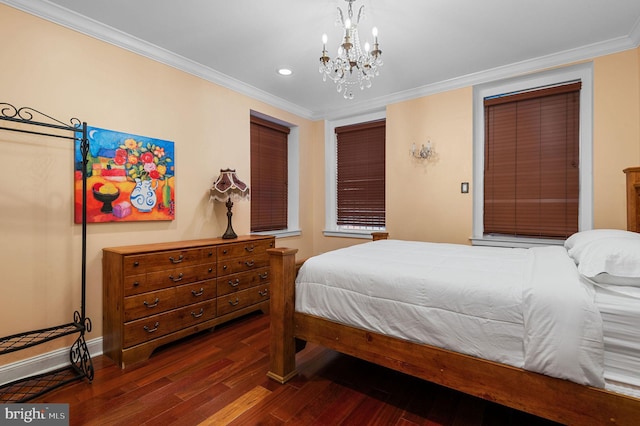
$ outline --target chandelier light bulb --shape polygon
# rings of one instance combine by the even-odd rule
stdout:
[[[327,34],[326,33],[322,35],[322,41],[324,48],[323,46],[323,51],[325,46],[326,48],[326,44],[328,40]]]
[[[370,50],[370,46],[368,42],[365,42],[364,48],[365,50],[365,52],[369,53]]]
[[[350,29],[351,27],[351,19],[347,18],[344,23],[345,29]]]
[[[376,38],[377,38],[378,34],[378,30],[377,27],[373,27],[372,32],[373,37]]]

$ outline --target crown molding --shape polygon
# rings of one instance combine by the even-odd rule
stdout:
[[[205,66],[114,28],[45,0],[0,0],[0,2],[33,15],[132,52],[188,73],[273,106],[307,119],[312,119],[313,113],[307,109],[266,92]]]
[[[0,2],[92,37],[175,68],[304,118],[312,120],[335,119],[362,114],[383,109],[388,105],[446,91],[452,90],[573,63],[591,60],[596,57],[635,48],[640,44],[640,17],[627,36],[617,38],[553,54],[461,76],[412,89],[360,102],[352,102],[339,109],[313,111],[290,102],[188,59],[116,29],[45,0],[0,0]]]
[[[629,35],[536,58],[461,76],[427,85],[387,95],[358,103],[353,103],[342,109],[320,112],[315,114],[315,119],[325,119],[332,120],[383,109],[388,105],[439,93],[513,77],[542,70],[586,61],[590,61],[599,56],[616,53],[635,48],[640,45],[640,17]]]
[[[633,29],[631,30],[629,34],[629,38],[634,46],[636,47],[640,46],[640,17],[639,17],[635,24]]]
[[[541,57],[519,62],[450,79],[373,99],[362,103],[360,112],[366,112],[382,108],[387,105],[448,91],[490,82],[556,67],[592,60],[596,57],[619,52],[635,48],[640,44],[640,25],[636,25],[635,29],[630,35]],[[348,115],[353,115],[358,104],[351,104],[351,106],[342,110],[324,111],[322,117],[333,119]]]

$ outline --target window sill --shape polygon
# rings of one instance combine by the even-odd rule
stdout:
[[[327,237],[336,237],[353,238],[368,239],[372,239],[372,232],[385,232],[383,228],[382,230],[348,230],[350,231],[342,230],[327,230],[323,231],[323,235]]]
[[[266,235],[273,236],[276,238],[282,238],[287,237],[300,236],[301,234],[301,230],[299,229],[293,229],[291,230],[288,229],[284,230],[272,231],[256,232],[252,232],[251,235]]]
[[[472,245],[477,246],[505,247],[516,248],[525,248],[545,246],[556,245],[562,246],[565,240],[557,239],[531,238],[519,237],[497,236],[483,236],[481,237],[474,237],[470,238]]]

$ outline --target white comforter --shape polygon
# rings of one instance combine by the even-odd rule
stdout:
[[[602,323],[599,312],[593,302],[594,292],[590,284],[581,282],[575,265],[563,247],[546,247],[527,249],[510,249],[392,240],[384,240],[359,245],[322,254],[306,261],[296,279],[296,310],[381,333],[445,348],[455,351],[598,387],[604,387],[603,368]]]

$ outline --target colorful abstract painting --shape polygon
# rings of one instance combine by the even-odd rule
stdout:
[[[89,148],[87,170],[87,223],[107,222],[171,220],[175,219],[175,155],[173,142],[109,130],[93,127],[88,127]],[[75,223],[82,223],[82,166],[80,148],[80,143],[76,141],[75,158]]]

